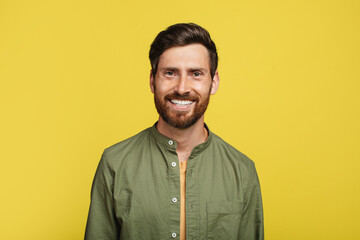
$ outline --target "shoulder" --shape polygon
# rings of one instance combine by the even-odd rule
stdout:
[[[138,152],[138,150],[144,147],[144,145],[148,143],[150,139],[150,128],[148,128],[131,137],[115,144],[105,149],[102,157],[102,161],[104,161],[106,165],[114,165],[119,164],[119,162]]]
[[[94,184],[101,184],[105,186],[112,191],[113,185],[113,181],[118,171],[123,168],[124,164],[128,166],[129,160],[133,159],[134,152],[139,152],[138,149],[144,146],[143,142],[149,139],[149,128],[127,139],[117,143],[105,149],[103,153],[100,161],[98,165],[94,180]]]
[[[253,184],[258,181],[257,172],[255,167],[255,163],[247,156],[215,134],[214,133],[213,140],[213,146],[218,149],[216,151],[220,152],[221,161],[223,165],[235,170],[235,172],[239,173],[238,175],[241,179],[244,186],[244,191],[247,192],[252,189]]]
[[[253,167],[254,166],[254,162],[248,157],[237,149],[225,141],[220,137],[217,135],[213,133],[213,147],[220,151],[228,157],[228,158],[238,162],[244,165],[249,167]]]

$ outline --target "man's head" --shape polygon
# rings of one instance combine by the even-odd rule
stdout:
[[[163,120],[169,125],[176,128],[183,129],[190,127],[201,119],[203,120],[204,113],[209,103],[210,94],[214,94],[217,90],[219,81],[217,70],[217,55],[215,46],[206,30],[194,24],[177,24],[158,34],[152,45],[150,52],[150,57],[152,68],[150,79],[150,83],[151,89],[154,94],[155,104],[160,117],[159,121]],[[212,48],[211,52],[208,47]],[[213,56],[214,62],[211,56]]]
[[[196,24],[192,23],[178,23],[180,24],[171,25],[165,30],[159,33],[151,45],[149,54],[149,58],[151,63],[152,71],[153,76],[157,75],[156,74],[160,56],[165,51],[170,48],[178,46],[184,46],[192,44],[198,43],[202,45],[207,49],[209,56],[209,61],[211,73],[211,77],[213,78],[217,69],[218,65],[218,57],[215,43],[212,40],[207,30]]]

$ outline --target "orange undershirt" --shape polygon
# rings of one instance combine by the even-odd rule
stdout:
[[[185,211],[185,205],[186,179],[186,173],[187,161],[183,161],[185,162],[180,162],[180,184],[181,196],[180,215],[180,240],[185,240],[186,238],[186,230]]]

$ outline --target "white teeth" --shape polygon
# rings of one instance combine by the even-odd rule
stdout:
[[[189,104],[193,103],[193,101],[179,100],[171,100],[172,103],[178,105],[191,105]]]

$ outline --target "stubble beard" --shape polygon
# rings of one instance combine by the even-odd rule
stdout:
[[[154,95],[155,105],[158,112],[162,119],[171,126],[175,128],[181,129],[185,129],[193,125],[202,117],[206,110],[210,99],[210,95],[211,87],[208,94],[200,103],[199,100],[200,98],[196,95],[190,95],[190,93],[186,93],[182,95],[176,92],[171,94],[166,95],[162,100],[159,95],[156,91]],[[166,102],[170,100],[170,99],[187,100],[195,101],[191,104],[195,104],[193,112],[188,116],[189,112],[176,111],[176,113],[167,106]]]

